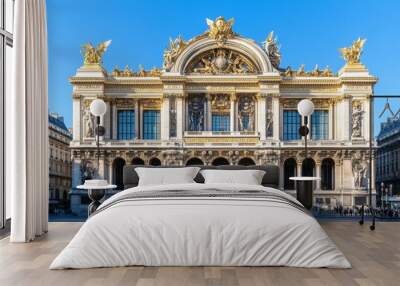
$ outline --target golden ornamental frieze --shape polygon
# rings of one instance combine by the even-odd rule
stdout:
[[[242,54],[236,51],[220,48],[217,49],[209,50],[195,57],[188,65],[185,70],[185,74],[211,74],[215,75],[222,74],[255,74],[259,73],[259,72],[255,64],[248,58]]]
[[[74,76],[69,78],[69,82],[72,84],[91,84],[89,83],[97,84],[101,84],[105,82],[105,79],[101,77],[78,77]]]
[[[229,95],[223,94],[215,94],[211,95],[211,107],[213,111],[222,112],[230,112],[230,104],[231,98]]]
[[[140,100],[140,103],[144,109],[160,109],[161,107],[162,100],[158,99],[142,99],[144,100]]]
[[[236,85],[249,84],[258,84],[258,81],[259,82],[257,78],[253,76],[241,76],[237,75],[223,76],[225,77],[214,75],[216,76],[188,76],[187,79],[186,83],[189,84],[201,84],[205,85],[210,84],[232,84]]]
[[[114,104],[119,108],[134,108],[135,106],[135,99],[129,98],[119,98],[114,100]]]
[[[259,138],[255,137],[229,137],[220,136],[216,137],[188,137],[184,138],[185,145],[186,144],[202,144],[213,143],[217,143],[242,144],[255,144],[259,143]]]
[[[158,68],[154,67],[153,69],[149,70],[145,70],[142,65],[139,66],[139,70],[138,71],[134,71],[130,69],[128,65],[126,65],[125,69],[121,70],[117,67],[115,67],[111,74],[112,77],[160,77],[162,73],[162,70]]]

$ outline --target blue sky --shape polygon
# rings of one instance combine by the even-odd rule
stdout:
[[[47,0],[47,9],[49,52],[49,109],[64,115],[67,126],[72,126],[72,89],[68,79],[82,63],[79,46],[89,41],[95,44],[112,38],[112,43],[104,58],[104,67],[110,71],[117,65],[121,68],[127,65],[136,69],[140,63],[146,68],[161,67],[163,50],[167,47],[169,37],[182,35],[184,39],[189,39],[207,30],[206,17],[213,19],[220,15],[235,18],[234,31],[246,37],[262,42],[271,30],[275,32],[281,45],[282,67],[290,66],[295,68],[304,63],[307,69],[312,69],[317,63],[321,67],[329,65],[336,73],[344,63],[339,54],[338,48],[347,46],[359,36],[367,38],[362,61],[374,76],[380,77],[375,89],[375,94],[400,94],[400,18],[397,13],[400,9],[400,1],[393,0],[375,1],[371,0],[287,1],[223,1],[212,1],[208,0],[196,1],[171,0],[167,1],[91,0]],[[395,111],[400,105],[400,99],[392,100]],[[376,113],[380,112],[384,101],[380,100],[376,107]]]

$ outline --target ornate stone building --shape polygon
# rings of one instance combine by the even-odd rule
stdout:
[[[50,113],[49,116],[49,205],[49,211],[53,212],[57,209],[65,209],[69,208],[69,193],[71,189],[71,173],[72,169],[71,158],[71,152],[69,146],[72,139],[72,135],[65,125],[63,117],[60,116],[56,113]]]
[[[396,112],[397,116],[392,116],[387,119],[387,121],[381,124],[381,130],[377,138],[376,167],[376,187],[378,191],[378,202],[382,195],[386,195],[386,189],[389,196],[394,195],[400,195],[400,119],[398,116],[399,112]],[[385,191],[383,194],[382,192],[381,184],[383,183]]]
[[[373,87],[377,80],[360,62],[360,55],[365,41],[360,39],[341,51],[346,63],[338,73],[334,73],[328,68],[306,71],[303,65],[296,69],[280,67],[281,54],[272,32],[261,45],[232,31],[233,19],[226,21],[222,16],[213,21],[207,19],[208,31],[187,41],[179,37],[169,42],[169,47],[165,50],[163,68],[159,69],[133,71],[128,67],[107,72],[102,66],[102,56],[111,41],[103,43],[96,48],[89,44],[83,46],[84,64],[70,80],[73,86],[73,139],[70,145],[73,157],[73,186],[79,184],[84,177],[94,172],[95,158],[94,122],[89,110],[90,101],[98,97],[107,103],[107,113],[100,119],[107,132],[101,138],[100,175],[121,186],[123,164],[167,165],[214,164],[275,164],[281,166],[280,189],[293,193],[294,186],[288,177],[297,174],[313,174],[323,178],[315,187],[317,200],[332,204],[337,200],[346,206],[365,200],[367,196],[369,121],[369,98],[373,93]],[[310,126],[309,150],[312,169],[302,168],[304,159],[304,144],[297,131],[304,119],[297,112],[297,103],[304,98],[310,98],[315,103],[315,112],[308,121]]]

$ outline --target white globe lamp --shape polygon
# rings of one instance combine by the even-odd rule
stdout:
[[[298,104],[297,108],[300,115],[305,116],[310,116],[314,111],[314,105],[312,101],[307,99],[302,99]]]
[[[104,115],[106,113],[106,109],[107,109],[106,105],[104,101],[100,99],[97,99],[93,100],[90,106],[90,111],[93,115],[97,117],[100,116]]]

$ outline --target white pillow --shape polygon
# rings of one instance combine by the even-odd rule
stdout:
[[[208,170],[203,170],[199,173],[203,176],[205,180],[205,184],[214,183],[227,183],[240,184],[257,185],[261,185],[262,180],[264,175],[265,175],[265,171],[259,170],[215,170],[212,169]]]
[[[194,183],[194,179],[201,168],[196,167],[174,168],[148,168],[138,167],[134,169],[138,175],[139,179],[138,186],[156,185],[175,184]]]

